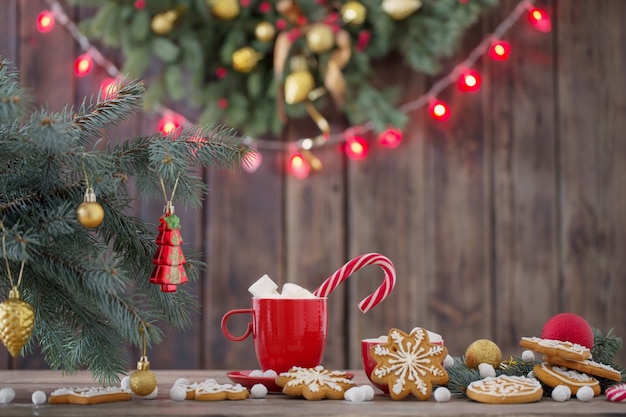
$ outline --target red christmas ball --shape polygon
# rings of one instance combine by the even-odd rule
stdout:
[[[547,321],[544,326],[541,334],[541,338],[565,341],[578,344],[592,349],[594,344],[594,337],[592,328],[584,318],[574,313],[561,313],[554,316]]]

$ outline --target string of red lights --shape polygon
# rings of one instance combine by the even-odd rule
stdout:
[[[481,85],[481,74],[472,68],[478,59],[486,54],[494,61],[506,61],[511,53],[511,44],[501,38],[526,12],[529,21],[536,30],[543,32],[551,32],[551,19],[546,11],[534,6],[534,0],[522,0],[491,34],[483,39],[462,62],[457,65],[445,76],[439,79],[427,92],[413,100],[400,106],[400,110],[407,114],[426,106],[430,115],[435,121],[444,122],[450,118],[451,110],[447,103],[437,98],[444,89],[455,83],[462,92],[477,92]],[[289,143],[245,137],[246,144],[257,150],[250,163],[242,167],[248,172],[255,172],[262,162],[262,151],[280,151],[289,153],[287,170],[294,176],[302,179],[307,177],[311,171],[321,169],[321,163],[311,151],[315,148],[331,145],[340,145],[347,156],[354,160],[366,159],[370,145],[364,135],[373,130],[372,123],[366,123],[360,126],[353,126],[342,132],[323,137],[301,139]],[[93,69],[94,63],[105,69],[110,76],[101,81],[100,90],[103,98],[114,94],[117,81],[122,75],[120,70],[100,53],[67,15],[58,0],[46,0],[50,7],[39,14],[37,21],[37,30],[42,33],[49,33],[54,29],[56,20],[66,28],[84,52],[76,58],[74,68],[76,77],[86,76]],[[174,110],[162,106],[155,110],[161,117],[156,128],[165,135],[192,123]],[[379,134],[377,139],[381,145],[390,148],[397,148],[403,140],[402,130],[391,127]]]

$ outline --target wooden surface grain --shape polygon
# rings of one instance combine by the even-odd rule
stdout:
[[[221,401],[207,402],[188,400],[177,403],[169,398],[169,390],[178,378],[187,378],[191,383],[213,378],[219,383],[230,382],[225,371],[195,371],[173,370],[165,371],[153,370],[158,380],[159,395],[153,401],[135,397],[130,401],[92,405],[63,405],[55,404],[33,405],[31,398],[33,392],[40,390],[49,395],[53,390],[63,387],[86,387],[97,386],[88,374],[83,372],[72,376],[63,376],[59,373],[50,371],[0,371],[0,387],[12,387],[16,392],[16,399],[9,405],[0,405],[0,413],[3,417],[42,416],[62,416],[66,417],[96,415],[119,416],[265,416],[339,416],[343,417],[362,416],[442,416],[465,417],[490,416],[535,417],[583,415],[592,416],[613,416],[626,414],[626,404],[607,401],[604,396],[597,397],[590,402],[583,402],[573,399],[566,402],[558,402],[545,398],[537,403],[513,405],[488,405],[462,399],[453,399],[445,403],[438,403],[431,398],[427,401],[419,401],[412,397],[397,402],[379,392],[371,402],[353,403],[342,400],[309,401],[280,394],[270,394],[262,399],[250,399],[239,401]],[[363,384],[367,382],[363,372],[354,371],[356,384]]]

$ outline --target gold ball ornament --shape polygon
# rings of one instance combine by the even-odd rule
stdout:
[[[367,15],[367,11],[364,5],[357,1],[349,1],[343,5],[341,9],[341,15],[343,20],[347,23],[356,26],[363,24]]]
[[[232,64],[234,69],[240,72],[246,73],[250,72],[255,68],[257,63],[261,59],[262,55],[250,47],[242,47],[234,52],[232,56]]]
[[[176,11],[172,10],[167,12],[154,15],[151,21],[151,28],[153,32],[159,35],[165,35],[171,32],[174,26],[174,23],[178,15]]]
[[[140,360],[137,364],[137,370],[130,375],[129,385],[135,395],[144,396],[151,394],[157,388],[157,379],[153,372],[150,369],[150,365],[146,356],[142,356]]]
[[[311,73],[307,70],[299,70],[291,73],[286,77],[284,89],[285,101],[288,104],[296,104],[302,102],[307,99],[309,94],[315,88],[315,82]]]
[[[261,22],[256,25],[255,30],[255,37],[260,41],[265,42],[269,42],[273,40],[276,34],[276,30],[273,24],[269,22]]]
[[[20,295],[17,287],[13,287],[10,292],[8,300],[0,303],[0,338],[12,356],[16,357],[27,342],[31,335],[34,327],[35,315],[33,307],[28,303],[20,299]]]
[[[222,20],[231,20],[237,17],[240,13],[240,6],[238,0],[209,0],[208,3],[211,9],[211,12],[218,18]]]
[[[80,204],[76,212],[77,219],[81,225],[87,228],[94,228],[100,225],[104,218],[104,211],[101,205],[96,202],[96,197],[92,188],[88,188],[85,194],[83,203]]]
[[[496,370],[501,365],[502,355],[500,348],[493,342],[487,339],[479,339],[470,344],[467,348],[465,354],[465,359],[466,365],[470,368],[477,369],[479,364],[484,363],[491,364]]]
[[[390,16],[395,20],[401,20],[405,19],[419,9],[422,5],[422,0],[383,0],[382,5],[382,9]]]
[[[323,24],[315,24],[306,34],[306,40],[307,44],[312,51],[316,53],[321,53],[325,52],[329,50],[333,47],[335,42],[333,30],[327,25]]]

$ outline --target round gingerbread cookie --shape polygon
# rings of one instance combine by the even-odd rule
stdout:
[[[517,404],[535,402],[541,400],[543,393],[543,389],[540,382],[537,379],[520,376],[511,376],[501,375],[497,377],[488,377],[471,383],[467,386],[466,395],[472,400],[483,403],[496,404]]]
[[[587,347],[566,341],[561,341],[548,339],[544,339],[536,337],[523,337],[519,343],[521,347],[550,356],[557,356],[561,358],[572,360],[584,360],[589,358],[591,354],[590,350]]]
[[[564,367],[561,367],[544,362],[534,366],[533,371],[534,375],[542,382],[549,387],[554,388],[559,385],[564,385],[568,387],[573,395],[577,393],[579,389],[585,386],[589,386],[593,390],[594,396],[598,396],[601,392],[601,388],[598,380],[584,373]]]
[[[622,377],[620,372],[611,366],[587,359],[588,360],[577,361],[565,359],[561,357],[546,356],[544,359],[545,361],[555,365],[562,366],[597,377],[601,377],[615,381],[621,381]]]
[[[605,393],[608,400],[610,401],[624,403],[626,404],[626,384],[617,384],[610,387],[606,389]]]

